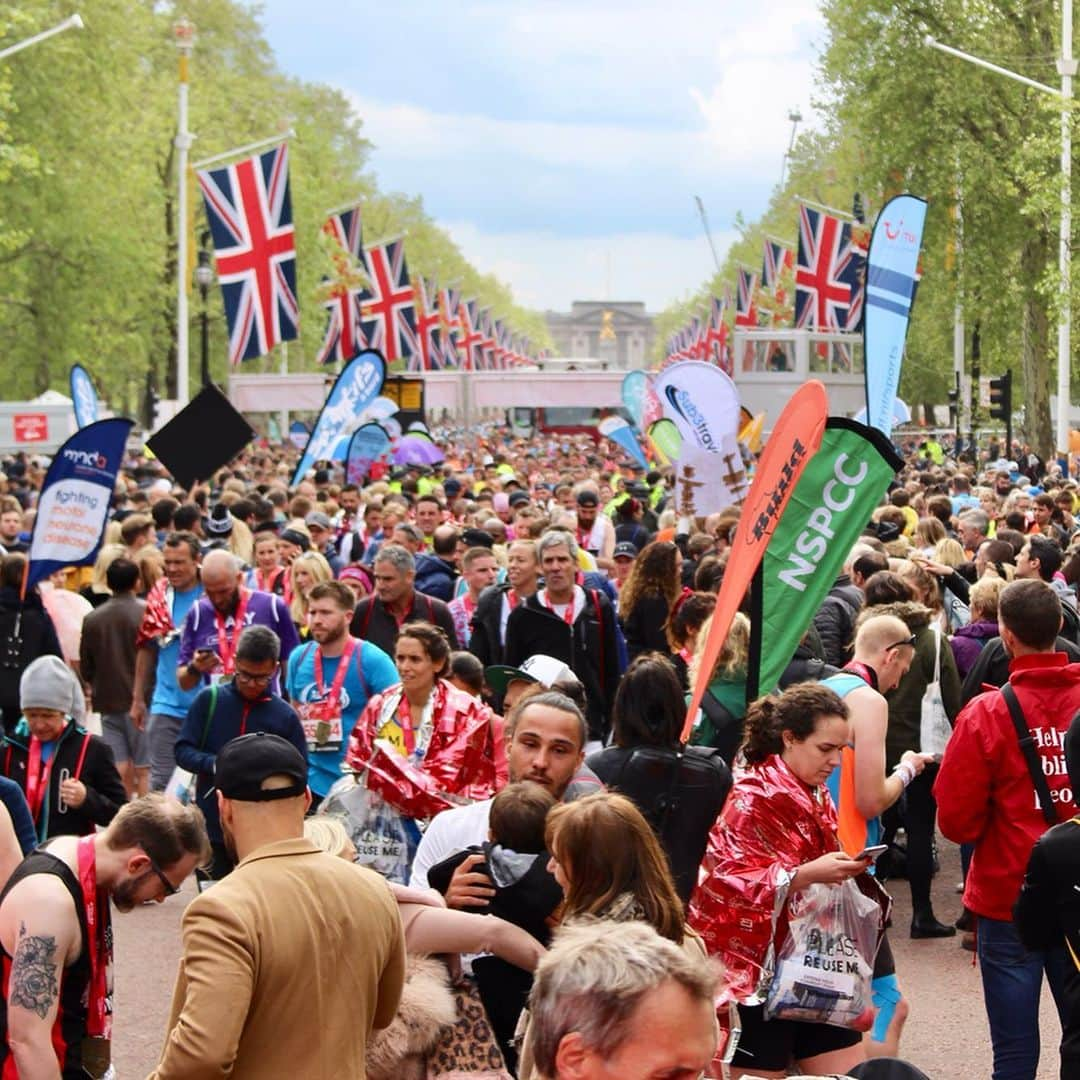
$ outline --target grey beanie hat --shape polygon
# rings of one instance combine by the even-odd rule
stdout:
[[[20,679],[20,709],[35,708],[55,710],[73,718],[80,724],[85,720],[85,699],[77,678],[71,669],[60,657],[47,655],[38,658],[27,666]]]

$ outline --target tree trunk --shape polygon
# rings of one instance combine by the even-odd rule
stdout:
[[[1043,460],[1051,460],[1054,450],[1054,444],[1050,410],[1049,391],[1054,381],[1050,366],[1049,343],[1049,323],[1045,302],[1036,291],[1035,284],[1044,271],[1049,257],[1045,238],[1033,231],[1024,243],[1021,254],[1021,271],[1023,280],[1027,283],[1022,316],[1022,377],[1025,418],[1024,430],[1033,449]],[[1014,401],[1020,396],[1014,392]],[[1014,431],[1019,427],[1014,422]]]

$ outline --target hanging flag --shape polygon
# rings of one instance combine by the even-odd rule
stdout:
[[[408,359],[417,354],[415,292],[409,279],[402,238],[363,249],[369,282],[360,297],[361,305],[362,331],[369,346],[383,354],[388,365]]]
[[[456,286],[450,286],[439,289],[438,299],[440,320],[440,339],[442,350],[441,366],[445,368],[458,368],[460,361],[456,337],[460,329],[459,315],[460,289]]]
[[[927,205],[925,200],[909,195],[901,195],[889,200],[882,209],[875,223],[869,251],[864,330],[864,358],[868,424],[889,436],[892,430],[894,407],[914,294],[919,253]]]
[[[377,423],[372,422],[362,426],[353,433],[348,446],[346,462],[346,479],[348,483],[364,485],[371,466],[385,453],[390,450],[391,440],[386,430]]]
[[[841,331],[854,329],[861,314],[861,303],[858,293],[859,277],[864,267],[864,260],[852,245],[851,226],[836,217],[802,204],[800,208],[800,224],[796,278],[795,327],[821,331]]]
[[[747,701],[773,690],[880,499],[903,464],[889,440],[878,431],[848,419],[830,417],[820,447],[808,463],[769,542],[752,595],[751,634],[747,684]]]
[[[492,324],[492,316],[490,307],[478,310],[477,319],[477,330],[481,336],[477,346],[480,354],[480,365],[483,370],[494,370],[494,349],[495,343]]]
[[[81,364],[72,364],[69,375],[69,384],[75,416],[77,428],[81,429],[97,421],[99,416],[99,405],[98,398],[92,378]]]
[[[477,328],[477,300],[461,300],[459,304],[459,330],[457,340],[457,346],[461,353],[460,366],[465,370],[478,370],[480,365],[479,344],[483,337]]]
[[[360,209],[357,207],[330,215],[322,228],[322,232],[332,239],[331,259],[334,269],[333,277],[324,278],[319,293],[328,313],[326,330],[315,359],[322,364],[335,363],[344,364],[363,349],[365,344],[361,328],[360,295],[368,280],[362,263],[362,234]]]
[[[806,465],[821,443],[827,417],[828,401],[824,386],[818,380],[810,380],[797,389],[780,415],[761,456],[733,538],[726,568],[697,672],[682,736],[684,743],[688,738],[733,619],[755,574],[777,525]]]
[[[739,268],[737,282],[738,287],[735,323],[736,327],[753,329],[757,328],[757,320],[756,297],[758,286],[757,275],[743,268]]]
[[[89,565],[94,562],[106,529],[110,504],[133,422],[122,418],[111,418],[94,422],[81,428],[60,447],[53,457],[41,489],[28,552],[28,564],[23,583],[23,595],[38,582],[64,567]]]
[[[269,353],[277,343],[298,337],[299,310],[296,295],[296,252],[288,173],[288,145],[283,145],[223,168],[197,172],[214,244],[217,271],[229,330],[229,358],[232,365]]]
[[[356,356],[338,376],[324,404],[293,475],[292,487],[300,482],[309,468],[317,461],[329,458],[342,437],[380,392],[386,375],[386,362],[379,352],[369,349]]]
[[[416,334],[419,348],[409,362],[409,370],[437,370],[443,366],[443,353],[441,337],[441,318],[437,304],[437,291],[432,283],[428,283],[422,278],[417,278],[414,284],[417,305],[416,318]]]
[[[704,358],[707,362],[714,363],[724,371],[726,358],[728,332],[725,320],[725,302],[717,297],[712,297],[710,303],[710,310],[705,337],[705,353]]]

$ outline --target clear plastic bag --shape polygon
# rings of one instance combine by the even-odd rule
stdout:
[[[940,681],[940,655],[941,649],[940,634],[936,625],[932,627],[934,633],[935,647],[935,666],[933,680],[928,684],[921,702],[920,727],[920,750],[940,760],[943,755],[952,732],[952,728],[943,703]]]
[[[777,954],[775,970],[765,1004],[765,1019],[779,1018],[827,1024],[861,1031],[869,1031],[875,1018],[872,997],[872,973],[883,922],[883,911],[877,899],[865,894],[853,878],[836,885],[814,884],[791,895],[787,907],[789,920],[787,934]]]
[[[377,793],[368,789],[363,775],[349,774],[334,783],[318,812],[337,816],[342,820],[355,846],[357,863],[368,867],[391,881],[406,884],[420,834],[414,823],[407,819]]]

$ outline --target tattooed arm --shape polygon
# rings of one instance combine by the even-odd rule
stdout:
[[[53,897],[51,889],[41,895],[40,885],[29,878],[26,884],[34,895],[18,895],[25,883],[20,882],[5,901],[3,914],[11,919],[4,934],[5,944],[13,958],[7,989],[8,1042],[21,1080],[58,1080],[61,1074],[59,1061],[51,1040],[51,1032],[57,1016],[60,982],[64,969],[77,955],[81,947],[78,924],[69,898],[65,893],[66,908]],[[16,900],[15,911],[8,911],[11,900]]]

